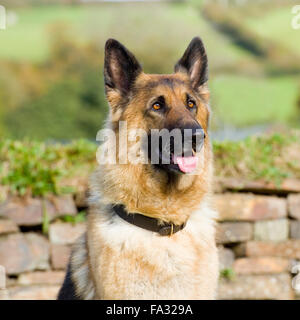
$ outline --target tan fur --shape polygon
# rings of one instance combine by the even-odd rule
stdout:
[[[75,284],[77,294],[83,299],[214,299],[216,290],[218,275],[218,264],[214,226],[215,212],[210,209],[210,200],[212,173],[212,155],[210,141],[206,138],[204,147],[198,156],[204,159],[199,168],[199,175],[181,175],[170,181],[170,176],[164,171],[155,170],[150,164],[101,165],[91,178],[87,235],[80,239],[73,251],[71,262],[72,279]],[[149,75],[141,73],[136,81],[134,94],[125,108],[119,109],[119,104],[124,103],[120,94],[115,90],[106,92],[111,109],[107,123],[107,127],[113,128],[119,136],[117,123],[121,120],[127,120],[128,129],[139,128],[148,130],[152,128],[162,128],[164,124],[159,115],[149,117],[145,116],[145,105],[152,95],[164,95],[170,105],[174,106],[167,121],[173,122],[180,118],[189,117],[188,110],[184,111],[184,93],[190,90],[188,78],[183,72],[165,76],[157,75]],[[167,222],[177,224],[188,223],[183,230],[169,237],[163,237],[156,233],[145,230],[130,224],[113,214],[110,205],[119,203],[124,204],[128,212],[137,212]],[[196,97],[198,111],[195,117],[207,133],[209,114],[208,102],[209,94],[207,87],[201,86]],[[157,82],[165,78],[175,79],[177,84],[172,88],[162,84],[150,90],[147,84]]]

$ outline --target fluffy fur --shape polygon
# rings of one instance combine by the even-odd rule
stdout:
[[[218,275],[218,262],[215,241],[215,223],[216,213],[211,208],[210,202],[212,175],[212,153],[208,135],[202,149],[197,155],[201,161],[196,175],[173,174],[165,170],[160,170],[149,164],[113,164],[101,165],[91,178],[87,232],[74,246],[65,283],[58,298],[63,299],[74,296],[79,299],[215,299]],[[105,126],[114,130],[118,139],[122,134],[118,127],[119,121],[127,121],[128,129],[139,128],[149,131],[154,128],[175,127],[188,122],[197,121],[202,127],[207,135],[209,116],[209,92],[206,84],[207,78],[207,59],[201,39],[195,38],[175,68],[175,73],[171,75],[151,75],[143,73],[136,59],[127,49],[114,40],[109,40],[106,46],[105,74],[107,99],[110,105],[110,113]],[[130,224],[123,220],[112,211],[111,204],[123,204],[128,212],[137,212],[165,222],[172,222],[179,225],[186,222],[186,228],[168,238]],[[162,95],[171,107],[166,117],[146,111],[145,107],[153,96]],[[197,110],[193,113],[185,108],[184,101],[187,92],[193,96],[197,104]],[[101,147],[109,149],[109,145],[105,144]]]

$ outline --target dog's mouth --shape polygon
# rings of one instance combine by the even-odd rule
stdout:
[[[205,134],[202,129],[190,133],[184,134],[179,130],[170,136],[164,135],[158,132],[152,133],[148,135],[148,140],[147,144],[148,148],[148,155],[151,164],[157,168],[172,172],[186,174],[192,173],[196,171],[198,164],[198,154],[201,150],[204,144]]]
[[[170,143],[163,145],[162,141],[156,148],[152,149],[152,153],[149,153],[151,162],[154,166],[167,171],[185,174],[191,173],[195,171],[198,165],[197,148],[193,143],[190,148],[185,148],[181,147],[179,152],[174,145],[173,141],[171,139]],[[156,156],[156,161],[153,161],[154,157],[151,156]]]
[[[198,158],[196,154],[195,150],[192,149],[190,152],[185,152],[179,155],[171,151],[169,154],[164,154],[164,152],[160,150],[159,152],[160,156],[160,161],[158,165],[162,168],[166,170],[185,174],[194,172],[196,170],[198,162]],[[169,161],[166,161],[167,156],[168,158]]]

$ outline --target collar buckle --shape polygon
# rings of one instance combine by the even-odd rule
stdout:
[[[165,225],[160,228],[158,232],[161,236],[172,236],[174,233],[174,225],[172,222],[171,224]]]

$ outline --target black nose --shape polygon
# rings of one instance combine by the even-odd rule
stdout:
[[[202,127],[200,125],[199,128],[194,130],[193,131],[192,137],[193,149],[195,149],[196,152],[199,152],[201,149],[203,145],[205,137],[206,137],[205,133]]]
[[[204,143],[204,140],[206,136],[204,131],[202,127],[198,124],[192,126],[184,128],[182,131],[183,131],[183,141],[184,151],[188,152],[192,147],[193,151],[198,152],[201,150]]]

